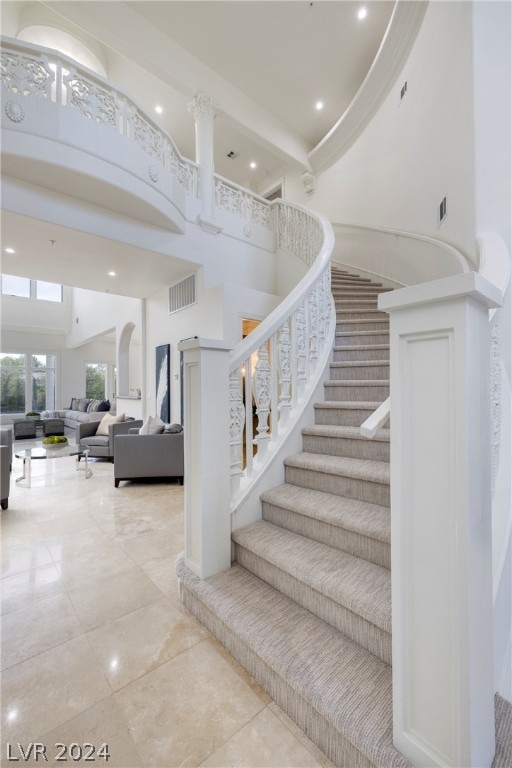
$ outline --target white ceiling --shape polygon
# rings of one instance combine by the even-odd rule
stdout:
[[[261,192],[295,163],[304,168],[308,152],[325,136],[351,102],[374,60],[392,14],[394,3],[377,0],[373,2],[282,0],[185,1],[101,2],[47,1],[43,3],[2,0],[2,33],[15,37],[26,24],[48,24],[69,31],[91,46],[105,63],[109,79],[127,93],[171,135],[182,155],[194,158],[194,124],[186,108],[195,92],[202,89],[214,97],[222,111],[215,124],[215,168],[219,174]],[[32,268],[45,273],[31,276],[90,288],[94,276],[106,271],[107,261],[113,269],[130,266],[130,278],[114,283],[107,289],[131,296],[146,296],[179,278],[183,264],[149,252],[144,255],[156,266],[139,275],[140,250],[64,228],[52,238],[55,226],[6,213],[3,220],[2,245],[15,243],[18,251],[16,261],[4,254],[3,271],[26,276]],[[72,263],[60,260],[55,249],[47,246],[50,238],[64,243]],[[364,5],[369,14],[360,22],[357,11]],[[225,156],[231,149],[240,154],[234,162]],[[314,110],[319,98],[326,104],[323,111]],[[163,115],[155,114],[156,103],[164,107]],[[251,161],[258,163],[255,171],[248,168]]]

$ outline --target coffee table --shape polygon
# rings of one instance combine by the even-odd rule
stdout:
[[[26,480],[26,487],[31,487],[31,464],[32,460],[41,460],[76,456],[76,471],[83,470],[85,479],[91,477],[93,473],[88,464],[89,448],[87,447],[81,448],[73,443],[57,445],[47,445],[39,444],[35,447],[21,450],[15,452],[15,457],[23,460],[23,473],[20,477],[16,478],[16,484]],[[81,458],[85,460],[83,464],[79,463]]]

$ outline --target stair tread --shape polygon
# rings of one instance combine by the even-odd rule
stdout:
[[[262,501],[334,526],[342,528],[386,543],[390,543],[390,512],[389,508],[358,500],[300,487],[286,483],[278,487],[265,492],[261,497]]]
[[[347,379],[333,380],[335,379],[324,382],[326,386],[338,386],[342,385],[361,386],[389,386],[389,379]]]
[[[334,361],[330,363],[330,367],[341,368],[347,367],[350,368],[364,367],[385,366],[389,366],[389,360],[387,359],[380,360],[379,358],[375,360],[353,361]]]
[[[236,543],[323,595],[387,632],[391,633],[391,587],[389,570],[368,561],[310,539],[265,521],[260,521],[233,532],[232,537]]]
[[[359,324],[380,323],[384,324],[389,325],[389,316],[386,315],[384,318],[351,318],[342,320],[343,324],[347,325],[350,324]]]
[[[368,438],[362,435],[359,427],[340,425],[311,425],[302,429],[302,435],[313,435],[323,437],[333,437],[368,441]],[[386,428],[380,428],[373,438],[373,441],[390,442],[390,429]]]
[[[367,345],[363,345],[341,346],[334,346],[334,352],[341,352],[360,351],[383,350],[389,350],[389,344],[371,344]]]
[[[217,615],[238,638],[285,680],[288,685],[308,702],[372,763],[379,768],[410,768],[409,763],[392,745],[392,684],[390,667],[327,624],[238,565],[202,581],[190,571],[180,558],[177,565],[178,577],[200,601]]]
[[[338,337],[352,337],[356,336],[385,335],[389,335],[389,331],[379,330],[362,330],[358,331],[336,331],[335,336]]]
[[[348,476],[352,478],[390,485],[390,467],[389,462],[365,459],[333,456],[325,454],[320,454],[304,452],[287,457],[284,461],[285,465],[302,469],[324,472],[328,474]]]
[[[325,401],[318,402],[314,404],[314,408],[337,409],[370,410],[376,410],[381,405],[380,401],[335,401],[323,400]]]

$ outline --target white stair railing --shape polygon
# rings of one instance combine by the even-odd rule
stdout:
[[[8,38],[1,37],[0,76],[1,85],[14,98],[6,100],[5,109],[8,116],[14,123],[24,119],[23,98],[43,99],[74,111],[86,120],[108,127],[126,139],[133,142],[155,162],[174,175],[186,194],[195,195],[197,184],[197,164],[182,157],[171,138],[126,94],[109,81],[57,51]]]
[[[315,374],[318,358],[324,349],[333,312],[330,284],[330,259],[334,243],[334,238],[331,225],[324,217],[297,206],[278,201],[274,205],[277,221],[277,248],[290,252],[310,267],[304,278],[281,304],[242,342],[231,352],[229,367],[231,486],[232,505],[238,502],[264,469],[266,457],[274,452],[286,433],[290,418],[306,397]]]

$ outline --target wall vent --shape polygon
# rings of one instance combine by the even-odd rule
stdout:
[[[169,314],[172,314],[192,305],[196,303],[196,275],[194,274],[177,283],[169,288]]]
[[[402,100],[404,97],[407,91],[407,81],[406,81],[401,89],[400,99]]]
[[[233,160],[239,157],[239,153],[236,152],[232,150],[226,154],[229,159],[233,159]]]
[[[447,213],[447,206],[446,197],[444,197],[439,206],[439,218],[438,222],[440,225],[445,218]]]

